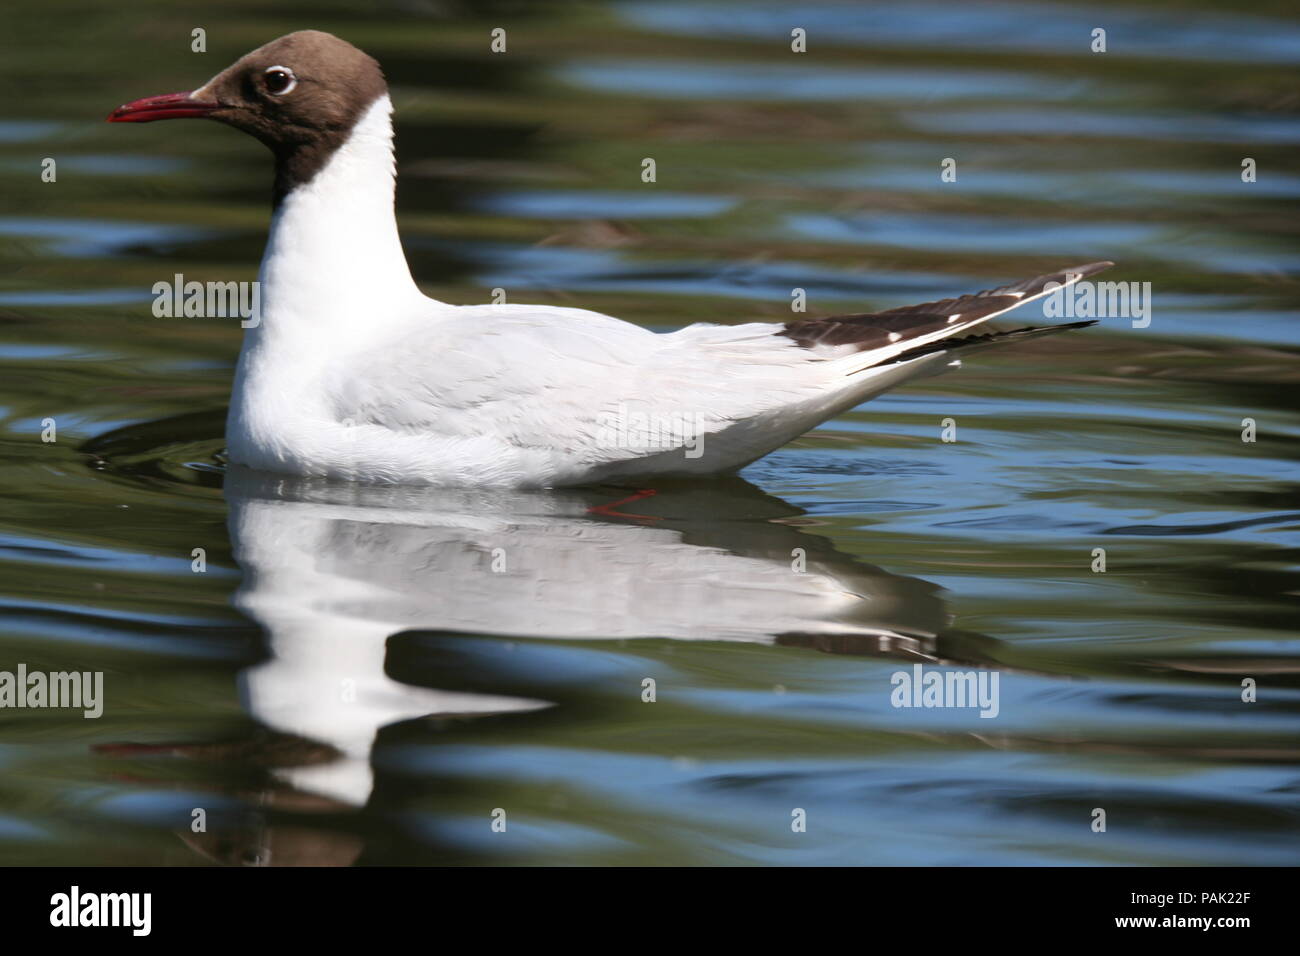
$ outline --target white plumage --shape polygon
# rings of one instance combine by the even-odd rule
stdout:
[[[408,484],[549,487],[620,478],[732,472],[831,417],[900,383],[952,363],[951,351],[923,349],[1039,295],[1052,277],[932,305],[952,312],[940,317],[919,307],[871,316],[814,321],[824,334],[805,336],[773,324],[697,325],[663,335],[586,310],[524,305],[452,306],[424,297],[410,276],[395,224],[391,105],[385,95],[372,105],[318,176],[287,195],[276,213],[261,271],[263,311],[260,324],[245,333],[228,426],[229,452],[235,463],[282,473]],[[1060,274],[1064,282],[1105,265],[1095,264]]]

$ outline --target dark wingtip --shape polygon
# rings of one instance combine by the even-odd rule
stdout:
[[[1014,330],[944,339],[903,352],[883,364],[903,363],[932,353],[970,351],[1024,339],[1040,337],[1097,325],[1100,320],[1090,319],[1049,326],[1029,326]]]

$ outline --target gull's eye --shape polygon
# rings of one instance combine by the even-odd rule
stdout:
[[[264,71],[264,80],[267,91],[272,94],[278,96],[286,94],[294,89],[297,83],[296,77],[289,68],[281,66],[271,66]]]

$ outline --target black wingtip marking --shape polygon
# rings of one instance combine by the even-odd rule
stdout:
[[[950,327],[957,329],[1010,310],[1025,301],[1041,294],[1053,283],[1063,285],[1095,275],[1115,263],[1102,260],[1044,274],[1012,284],[962,296],[872,313],[840,315],[788,323],[775,333],[789,338],[802,347],[855,345],[862,351],[884,347],[939,332]]]
[[[942,352],[951,352],[1000,344],[1098,325],[1098,320],[1083,320],[1052,326],[1031,326],[1013,330],[950,338],[920,346],[906,351],[886,361],[869,367],[873,368],[905,362],[931,354]]]

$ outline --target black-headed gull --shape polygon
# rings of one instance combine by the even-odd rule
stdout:
[[[246,131],[271,148],[275,158],[275,210],[260,273],[262,310],[259,324],[246,330],[226,429],[231,461],[271,472],[410,484],[545,487],[667,475],[711,475],[736,471],[826,420],[907,380],[954,365],[954,353],[967,348],[1090,324],[1082,323],[975,337],[966,335],[974,326],[1112,264],[1093,263],[982,292],[873,314],[843,315],[785,323],[697,324],[665,335],[586,309],[511,304],[455,306],[427,298],[412,280],[394,217],[395,172],[390,98],[377,61],[328,33],[301,30],[252,51],[193,92],[145,98],[121,106],[108,117],[115,123],[204,116]]]

